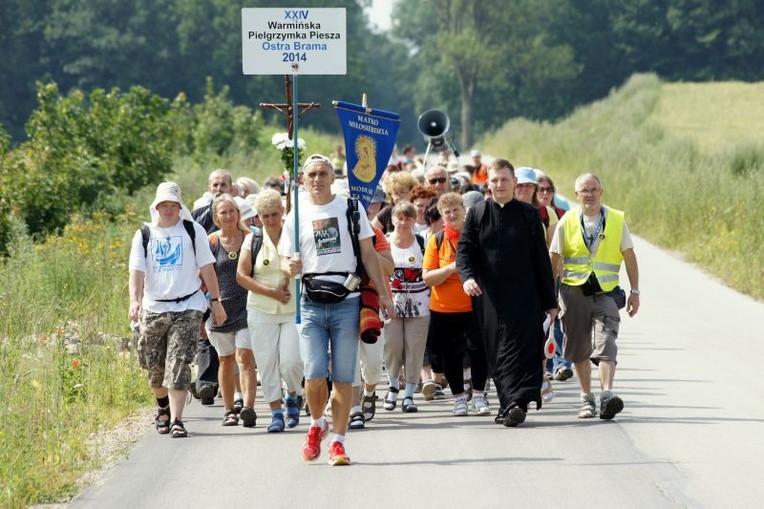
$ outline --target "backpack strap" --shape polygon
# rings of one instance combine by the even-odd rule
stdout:
[[[484,201],[477,204],[472,208],[474,212],[475,216],[476,223],[478,227],[481,225],[488,203]]]
[[[150,231],[148,225],[145,224],[141,226],[139,230],[141,234],[142,240],[142,244],[144,252],[144,258],[148,258],[148,245],[150,237]]]
[[[419,246],[422,253],[424,254],[425,250],[425,242],[423,238],[419,234],[415,234],[415,238]]]
[[[436,232],[435,236],[437,252],[439,253],[443,242],[444,236],[444,232],[442,229],[437,232]]]
[[[144,257],[147,258],[148,254],[148,246],[150,238],[150,230],[147,224],[143,224],[139,230],[141,232],[143,251],[144,249]],[[196,234],[193,222],[185,219],[183,219],[183,224],[186,231],[191,239],[193,251],[196,257],[196,251],[195,238]]]
[[[257,256],[262,247],[263,243],[263,234],[261,228],[255,228],[252,233],[251,250],[251,254],[252,266],[251,275],[254,276],[255,265]]]
[[[356,275],[363,277],[367,274],[361,258],[360,247],[358,236],[360,233],[360,214],[358,206],[358,199],[349,196],[348,200],[347,213],[348,227],[351,239],[352,248],[357,261]]]
[[[194,222],[189,220],[183,219],[183,225],[191,240],[193,250],[195,257],[197,253],[196,248],[195,241],[196,233],[194,225]]]

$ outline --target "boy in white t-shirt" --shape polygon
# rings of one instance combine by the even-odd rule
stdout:
[[[220,293],[213,265],[214,261],[204,229],[192,220],[187,208],[183,205],[179,186],[173,182],[163,182],[158,186],[155,201],[150,205],[151,220],[133,236],[129,265],[130,321],[141,321],[138,351],[140,364],[147,370],[150,384],[157,400],[156,430],[161,434],[170,434],[174,438],[188,436],[181,419],[187,392],[191,383],[190,364],[194,358],[196,343],[207,302],[201,287],[203,280],[210,294],[213,320],[217,323],[224,323],[227,314],[220,303]]]

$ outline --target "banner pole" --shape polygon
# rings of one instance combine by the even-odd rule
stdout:
[[[300,257],[299,202],[298,196],[299,190],[299,156],[298,133],[298,119],[299,115],[297,93],[297,75],[293,73],[292,80],[292,107],[293,130],[292,136],[293,140],[293,198],[294,220],[294,241],[295,251],[294,256]],[[295,279],[295,304],[296,310],[295,321],[296,325],[301,323],[301,318],[300,303],[301,299],[300,276],[296,274]]]

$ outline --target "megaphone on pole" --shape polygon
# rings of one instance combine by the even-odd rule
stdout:
[[[450,127],[450,121],[448,116],[445,112],[435,109],[430,109],[421,114],[417,123],[417,127],[427,143],[427,147],[424,158],[425,168],[430,150],[441,151],[444,147],[450,149],[457,158],[460,155],[446,135]]]

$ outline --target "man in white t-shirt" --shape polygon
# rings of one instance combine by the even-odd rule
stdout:
[[[294,208],[287,217],[279,246],[283,269],[292,276],[302,273],[303,291],[300,306],[301,322],[298,326],[304,369],[306,395],[311,414],[311,425],[301,454],[305,461],[315,461],[320,455],[321,442],[328,432],[328,424],[322,414],[329,396],[326,381],[329,375],[329,350],[331,347],[331,374],[333,383],[332,404],[332,419],[335,436],[329,446],[329,462],[333,465],[349,465],[350,460],[345,451],[344,444],[351,405],[351,394],[358,354],[360,306],[360,294],[352,284],[346,285],[354,291],[341,298],[345,293],[343,284],[358,268],[348,225],[348,199],[332,193],[331,186],[335,177],[331,161],[323,155],[313,155],[308,157],[303,168],[303,179],[306,193],[299,203],[299,250],[295,249]],[[380,310],[392,317],[394,310],[389,291],[372,243],[373,232],[362,206],[359,205],[358,222],[361,230],[357,235],[361,260],[372,281],[381,292],[379,298]],[[319,294],[306,293],[310,279],[326,290],[323,303]],[[331,299],[330,293],[339,294],[341,300],[331,303],[325,301]]]
[[[226,321],[226,313],[220,302],[220,294],[213,264],[215,260],[210,250],[205,230],[191,219],[188,209],[183,205],[179,186],[173,182],[163,182],[158,186],[155,200],[150,207],[152,221],[136,232],[133,238],[129,261],[129,286],[130,304],[129,317],[132,322],[140,321],[140,332],[138,352],[140,364],[147,370],[150,384],[157,401],[156,429],[161,434],[169,434],[173,437],[186,437],[187,433],[182,421],[182,414],[191,381],[190,364],[193,360],[203,314],[207,307],[207,301],[201,289],[203,279],[211,296],[213,320],[220,325]]]
[[[564,331],[563,357],[574,363],[581,388],[581,406],[578,418],[591,418],[597,415],[595,400],[591,392],[591,363],[598,365],[601,389],[599,418],[612,420],[624,407],[623,401],[612,390],[616,364],[617,349],[616,342],[620,321],[619,306],[625,305],[627,313],[632,318],[640,307],[639,277],[637,261],[629,231],[623,212],[602,205],[603,190],[600,179],[595,174],[585,173],[575,180],[575,192],[579,206],[564,215],[556,227],[550,250],[555,279],[562,269],[562,283],[560,289],[560,315]],[[630,293],[625,303],[616,303],[622,296],[618,282],[621,261],[625,264],[630,286]]]

